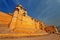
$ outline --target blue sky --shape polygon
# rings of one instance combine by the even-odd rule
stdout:
[[[17,5],[20,3],[28,12],[28,15],[32,16],[32,17],[42,21],[49,25],[53,25],[60,26],[60,0],[0,0],[0,11],[2,11],[8,13],[12,13]]]

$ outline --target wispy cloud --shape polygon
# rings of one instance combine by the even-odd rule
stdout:
[[[39,8],[40,6],[39,5],[36,12],[40,14],[37,16],[38,19],[44,20],[46,23],[48,23],[48,24],[56,24],[57,25],[57,24],[60,24],[58,21],[56,21],[56,20],[60,20],[60,18],[58,16],[60,12],[59,12],[59,9],[60,9],[59,7],[60,7],[59,3],[60,4],[60,0],[46,0],[45,3],[44,7],[42,6],[43,8],[41,9],[42,11],[39,11],[40,9]],[[56,19],[55,22],[54,19]],[[55,17],[57,17],[55,18]],[[42,4],[43,5],[43,4]],[[47,6],[46,6],[47,5]],[[45,8],[44,7],[45,7]],[[43,8],[44,8],[44,9]],[[50,18],[50,19],[49,19]],[[47,22],[48,21],[48,22]]]
[[[33,0],[28,0],[28,2],[27,6],[29,7],[31,3]]]

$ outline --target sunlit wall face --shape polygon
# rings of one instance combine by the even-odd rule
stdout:
[[[11,12],[13,12],[17,4],[19,4],[19,3],[23,5],[23,7],[27,9],[28,13],[28,15],[32,16],[34,18],[44,21],[46,24],[51,25],[55,25],[60,26],[60,0],[8,0],[10,1],[4,0],[0,0],[0,12],[2,9],[2,11],[10,13]],[[3,6],[2,4],[3,2]]]

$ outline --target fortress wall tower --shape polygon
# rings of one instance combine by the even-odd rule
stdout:
[[[30,33],[31,32],[32,33],[36,31],[36,30],[40,30],[40,26],[41,28],[42,31],[44,27],[45,27],[43,23],[38,21],[38,20],[35,19],[27,15],[27,11],[20,5],[18,5],[15,10],[14,13],[11,24],[10,23],[10,27],[13,31],[14,29],[14,32],[29,32]],[[40,25],[40,24],[41,24],[42,25]]]
[[[12,15],[11,14],[7,14],[3,12],[0,12],[0,28],[3,27],[7,27],[8,31],[10,28],[10,32],[11,31],[14,33],[27,33],[32,34],[30,33],[35,33],[39,32],[43,34],[46,33],[48,33],[48,29],[50,29],[57,30],[51,27],[50,28],[48,27],[47,26],[44,22],[40,21],[37,20],[33,18],[28,15],[26,9],[25,9],[19,4],[15,9]],[[3,31],[0,30],[2,32],[5,30],[3,29],[2,28]],[[52,32],[52,30],[49,31]],[[54,30],[54,32],[55,32],[55,31]]]

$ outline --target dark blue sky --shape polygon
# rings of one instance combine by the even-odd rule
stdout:
[[[12,13],[17,5],[20,3],[28,12],[28,15],[32,16],[32,17],[45,22],[45,23],[49,25],[53,25],[60,26],[60,0],[0,0],[0,11],[7,12],[8,13]]]

